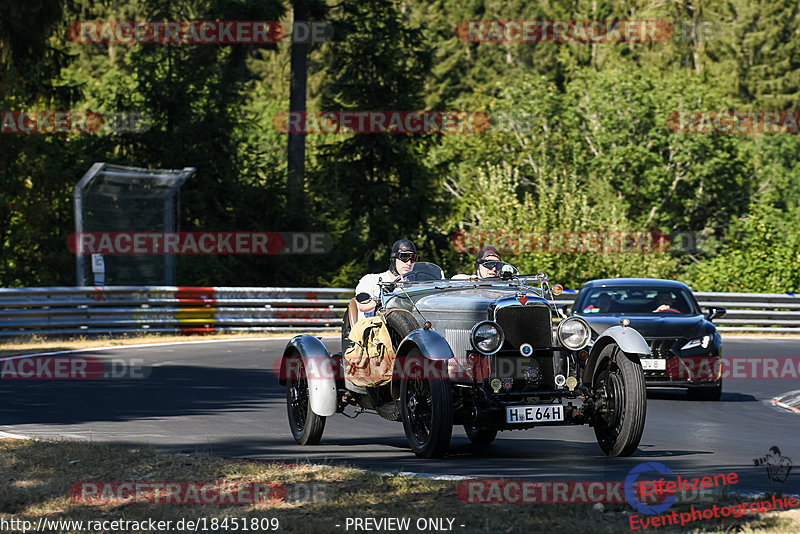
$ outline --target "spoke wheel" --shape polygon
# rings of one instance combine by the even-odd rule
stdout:
[[[436,376],[424,376],[431,373],[431,364],[424,365],[424,359],[417,348],[411,350],[405,363],[400,392],[400,407],[404,430],[411,449],[418,456],[424,458],[438,458],[443,456],[448,449],[452,433],[453,405],[451,386],[446,374],[442,372],[442,366],[436,366]]]
[[[601,449],[609,456],[630,456],[636,449],[643,433],[646,413],[646,394],[644,376],[641,366],[630,359],[616,344],[612,343],[605,347],[601,352],[593,383],[597,402],[593,424],[596,437]]]
[[[325,426],[325,418],[314,413],[311,409],[309,399],[309,391],[305,368],[300,357],[296,356],[287,362],[287,369],[296,369],[296,372],[291,372],[287,380],[286,400],[289,425],[295,440],[301,445],[312,445],[320,442]]]

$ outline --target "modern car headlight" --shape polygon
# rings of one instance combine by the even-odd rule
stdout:
[[[711,335],[705,335],[705,336],[688,341],[680,350],[687,350],[695,348],[700,346],[703,348],[707,348],[711,341]]]
[[[591,338],[591,330],[588,324],[583,319],[576,317],[571,317],[562,321],[559,325],[557,330],[557,334],[560,341],[565,347],[571,350],[579,350],[585,347],[589,342]]]
[[[500,326],[496,323],[492,321],[484,321],[475,325],[472,329],[470,336],[471,342],[474,348],[483,354],[490,355],[499,351],[503,344],[504,340],[504,334]]]

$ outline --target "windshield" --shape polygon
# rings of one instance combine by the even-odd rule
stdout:
[[[670,287],[627,286],[623,287],[600,287],[589,290],[576,309],[577,314],[615,314],[676,315],[680,314],[691,315],[701,314],[693,297],[685,289]]]
[[[440,280],[444,278],[443,270],[437,265],[429,262],[416,262],[411,272],[405,275],[406,280],[413,281]]]

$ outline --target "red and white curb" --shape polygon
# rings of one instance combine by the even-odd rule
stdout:
[[[0,431],[0,440],[22,440],[31,439],[27,436],[22,435],[4,432]]]
[[[800,414],[800,391],[793,391],[774,398],[771,403],[775,406],[785,409],[794,413]]]

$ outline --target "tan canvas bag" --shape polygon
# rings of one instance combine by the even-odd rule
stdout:
[[[365,387],[379,386],[390,382],[395,358],[395,353],[393,349],[389,332],[381,317],[377,316],[359,320],[353,327],[348,337],[354,344],[344,353],[345,365],[345,375],[355,385]]]

